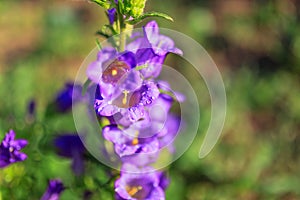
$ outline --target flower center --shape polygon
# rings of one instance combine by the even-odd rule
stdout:
[[[141,199],[143,199],[145,195],[142,194],[144,193],[139,192],[144,188],[141,186],[126,186],[126,190],[129,195],[134,198]]]
[[[121,108],[127,108],[132,107],[138,104],[140,101],[141,96],[139,92],[133,92],[133,93],[126,90],[124,90],[122,94],[112,102],[115,105]]]
[[[11,152],[11,154],[14,150],[14,148],[13,147],[9,147],[9,152]]]
[[[135,145],[139,144],[139,142],[138,138],[134,138],[131,143],[133,144],[131,145]]]
[[[105,69],[102,75],[102,78],[103,82],[112,84],[116,84],[130,69],[130,68],[125,62],[121,61],[115,60]]]

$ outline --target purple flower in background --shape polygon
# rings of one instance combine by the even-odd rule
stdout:
[[[31,99],[33,100],[30,100],[27,106],[27,114],[30,118],[34,118],[36,114],[36,104],[35,100]]]
[[[80,85],[75,85],[72,83],[66,83],[64,89],[59,92],[56,97],[54,103],[56,111],[64,113],[65,112],[69,111],[72,107],[72,103],[75,103],[79,101],[82,95],[81,94],[82,89]]]
[[[107,12],[107,13],[109,20],[110,25],[113,25],[114,21],[115,22],[117,15],[116,16],[117,12],[116,14],[116,8],[110,8],[112,9],[108,9]]]
[[[83,173],[84,169],[84,159],[83,159],[85,151],[85,148],[79,136],[74,134],[65,134],[55,138],[54,143],[58,151],[58,154],[61,156],[72,159],[72,166],[73,172],[77,175],[79,175]]]
[[[27,158],[27,155],[24,153],[20,152],[21,149],[25,147],[28,143],[25,139],[19,139],[15,140],[15,132],[12,130],[10,130],[5,136],[3,140],[0,145],[0,168],[3,168],[13,163],[23,161]]]
[[[61,193],[65,188],[63,184],[60,180],[56,179],[52,180],[49,180],[48,185],[48,187],[44,194],[41,198],[41,200],[59,200],[60,195]]]
[[[161,174],[158,172],[152,172],[146,173],[139,169],[134,166],[128,164],[124,164],[121,170],[121,176],[115,183],[116,199],[121,200],[165,200],[164,188],[162,188],[160,184],[161,178]]]

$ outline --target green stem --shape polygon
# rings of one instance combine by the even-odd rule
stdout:
[[[120,52],[124,51],[125,50],[126,40],[126,36],[125,32],[126,28],[126,24],[124,23],[123,16],[120,15],[120,47],[119,45]]]
[[[122,8],[118,7],[117,11],[118,13],[119,29],[119,35],[120,33],[119,40],[120,40],[119,43],[119,51],[121,52],[125,50],[126,40],[125,29],[126,31],[126,24],[124,20],[123,15],[121,11],[121,9]],[[118,5],[119,7],[122,4]]]
[[[124,32],[125,29],[121,29],[120,38],[120,52],[123,52],[125,50],[126,40],[126,36]]]

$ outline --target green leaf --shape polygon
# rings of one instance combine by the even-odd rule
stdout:
[[[102,36],[106,38],[109,38],[111,36],[101,30],[99,30],[95,33],[98,35]]]
[[[110,7],[109,3],[103,0],[90,0],[90,1],[95,3],[104,8],[107,9]]]
[[[96,43],[100,51],[102,48],[102,47],[100,43],[98,37],[96,40]]]
[[[125,14],[124,9],[124,5],[122,1],[118,1],[118,5],[117,3],[118,7],[118,10],[117,8],[118,12],[119,13],[123,15]]]
[[[112,27],[114,26],[108,25],[104,25],[102,29],[103,30],[108,30],[106,29],[110,30],[113,35],[117,34],[117,31]]]
[[[157,12],[149,12],[147,13],[146,13],[139,17],[132,20],[127,20],[126,23],[133,25],[134,25],[141,22],[143,20],[149,17],[158,17],[163,18],[165,19],[173,22],[174,20],[168,15],[163,13]]]

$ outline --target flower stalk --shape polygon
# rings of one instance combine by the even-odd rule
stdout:
[[[179,127],[180,120],[169,112],[173,104],[177,100],[168,83],[161,83],[156,79],[160,74],[166,56],[170,53],[182,55],[182,51],[176,47],[172,39],[159,33],[159,27],[155,21],[151,21],[143,27],[143,31],[135,36],[133,41],[127,41],[127,37],[133,38],[130,32],[125,32],[134,25],[149,17],[159,17],[172,20],[168,15],[156,12],[144,13],[145,0],[116,0],[112,1],[100,1],[104,3],[111,2],[107,14],[110,25],[105,25],[99,33],[104,37],[113,36],[114,33],[118,33],[117,42],[110,44],[113,46],[103,46],[99,51],[96,60],[90,64],[87,70],[87,75],[90,83],[96,87],[94,106],[102,131],[103,139],[112,145],[113,151],[108,151],[118,157],[121,164],[120,176],[115,182],[115,199],[165,199],[165,191],[168,181],[163,172],[157,171],[151,166],[157,162],[161,150],[166,146],[170,147],[169,142],[173,140]],[[151,112],[157,108],[161,107],[158,114],[151,116]],[[105,126],[102,119],[106,119]]]

